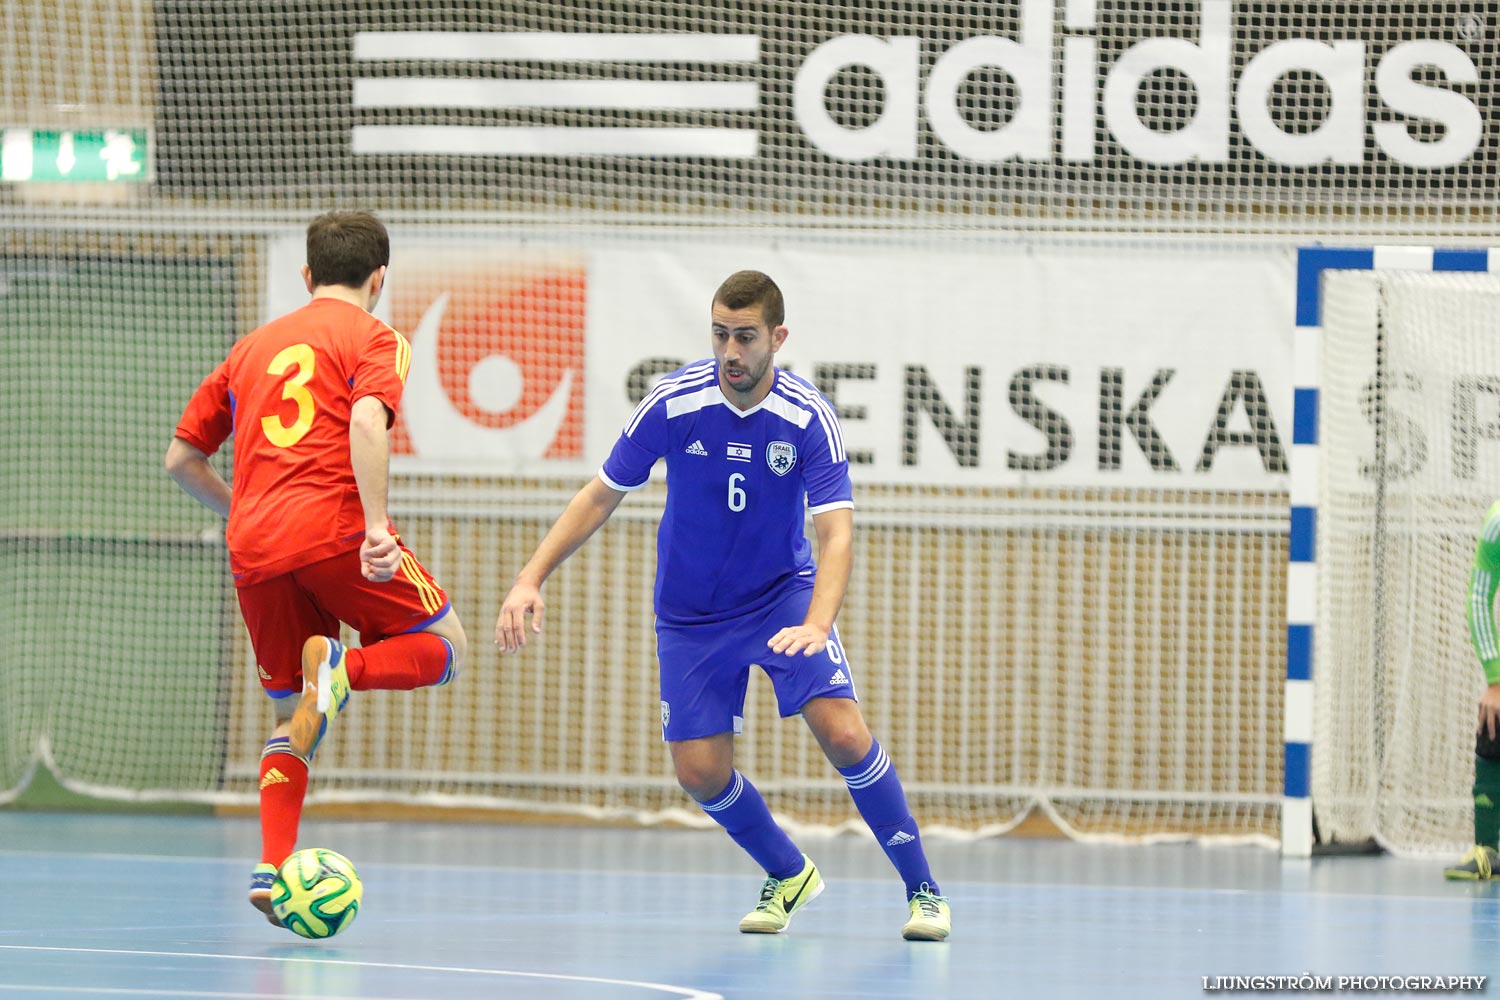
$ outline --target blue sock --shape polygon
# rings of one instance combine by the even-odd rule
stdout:
[[[706,813],[723,827],[735,842],[751,856],[772,878],[790,878],[801,872],[804,863],[802,853],[773,819],[761,795],[751,782],[736,770],[726,788],[711,801],[699,803]]]
[[[895,767],[878,743],[872,741],[872,747],[864,759],[855,765],[837,768],[844,777],[854,803],[905,883],[908,897],[922,889],[938,895],[921,842],[918,828],[910,813]]]

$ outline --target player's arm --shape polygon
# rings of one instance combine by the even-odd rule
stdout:
[[[501,607],[494,640],[503,652],[517,652],[526,642],[524,622],[526,614],[532,614],[532,632],[541,632],[544,606],[539,590],[553,571],[592,536],[608,519],[626,494],[610,487],[596,476],[577,493],[551,528],[519,575]]]
[[[361,569],[366,578],[376,582],[384,582],[392,579],[400,561],[400,549],[390,531],[388,505],[389,453],[388,429],[390,413],[383,402],[374,396],[362,396],[352,404],[350,420],[350,460],[364,513],[365,537],[360,549]]]
[[[1478,727],[1493,739],[1500,738],[1500,640],[1497,636],[1492,604],[1500,585],[1500,503],[1495,503],[1488,512],[1476,546],[1466,605],[1471,642],[1485,675],[1487,687],[1479,702]]]
[[[206,376],[191,397],[177,425],[173,440],[169,443],[164,462],[166,471],[187,494],[222,517],[229,517],[232,494],[229,484],[209,463],[209,458],[233,432],[233,414],[229,386],[228,361],[220,364]]]
[[[165,458],[165,469],[178,485],[194,499],[223,517],[228,518],[231,502],[231,487],[210,463],[208,455],[181,437],[174,437],[167,450]]]
[[[770,649],[779,653],[791,654],[799,651],[808,656],[822,651],[825,647],[845,595],[852,568],[853,511],[848,507],[839,507],[814,514],[813,521],[817,542],[817,568],[812,595],[805,621],[799,625],[782,628],[769,642]]]

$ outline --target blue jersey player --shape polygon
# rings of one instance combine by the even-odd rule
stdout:
[[[552,572],[608,519],[626,493],[645,485],[656,460],[666,458],[667,499],[659,530],[655,591],[662,726],[680,785],[767,873],[758,905],[739,923],[742,933],[776,933],[824,888],[820,873],[773,819],[756,787],[734,767],[734,736],[740,732],[750,665],[758,665],[770,676],[782,716],[801,714],[830,761],[844,777],[856,806],[905,882],[909,917],[902,933],[909,940],[944,940],[952,927],[949,906],[933,879],[896,770],[865,724],[855,696],[853,674],[834,625],[852,565],[852,492],[841,432],[833,407],[809,382],[773,365],[787,335],[781,291],[766,274],[741,270],[721,284],[712,301],[713,358],[690,364],[658,381],[633,413],[597,477],[577,493],[519,574],[500,611],[495,640],[503,652],[517,652],[526,642],[525,615],[540,633],[544,607],[539,588]],[[817,540],[817,563],[803,530],[810,512]]]

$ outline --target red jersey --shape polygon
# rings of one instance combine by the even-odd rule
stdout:
[[[350,459],[349,418],[354,401],[369,395],[379,399],[393,415],[398,408],[412,352],[406,338],[355,304],[332,298],[321,298],[244,336],[194,393],[177,427],[176,435],[206,454],[214,454],[232,432],[235,438],[231,505],[227,533],[231,567],[237,587],[258,582],[358,546],[364,537],[364,517]]]

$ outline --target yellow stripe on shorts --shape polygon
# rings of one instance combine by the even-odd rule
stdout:
[[[401,558],[401,563],[407,577],[417,589],[424,609],[430,614],[440,610],[443,602],[439,591],[411,554],[403,551]]]

